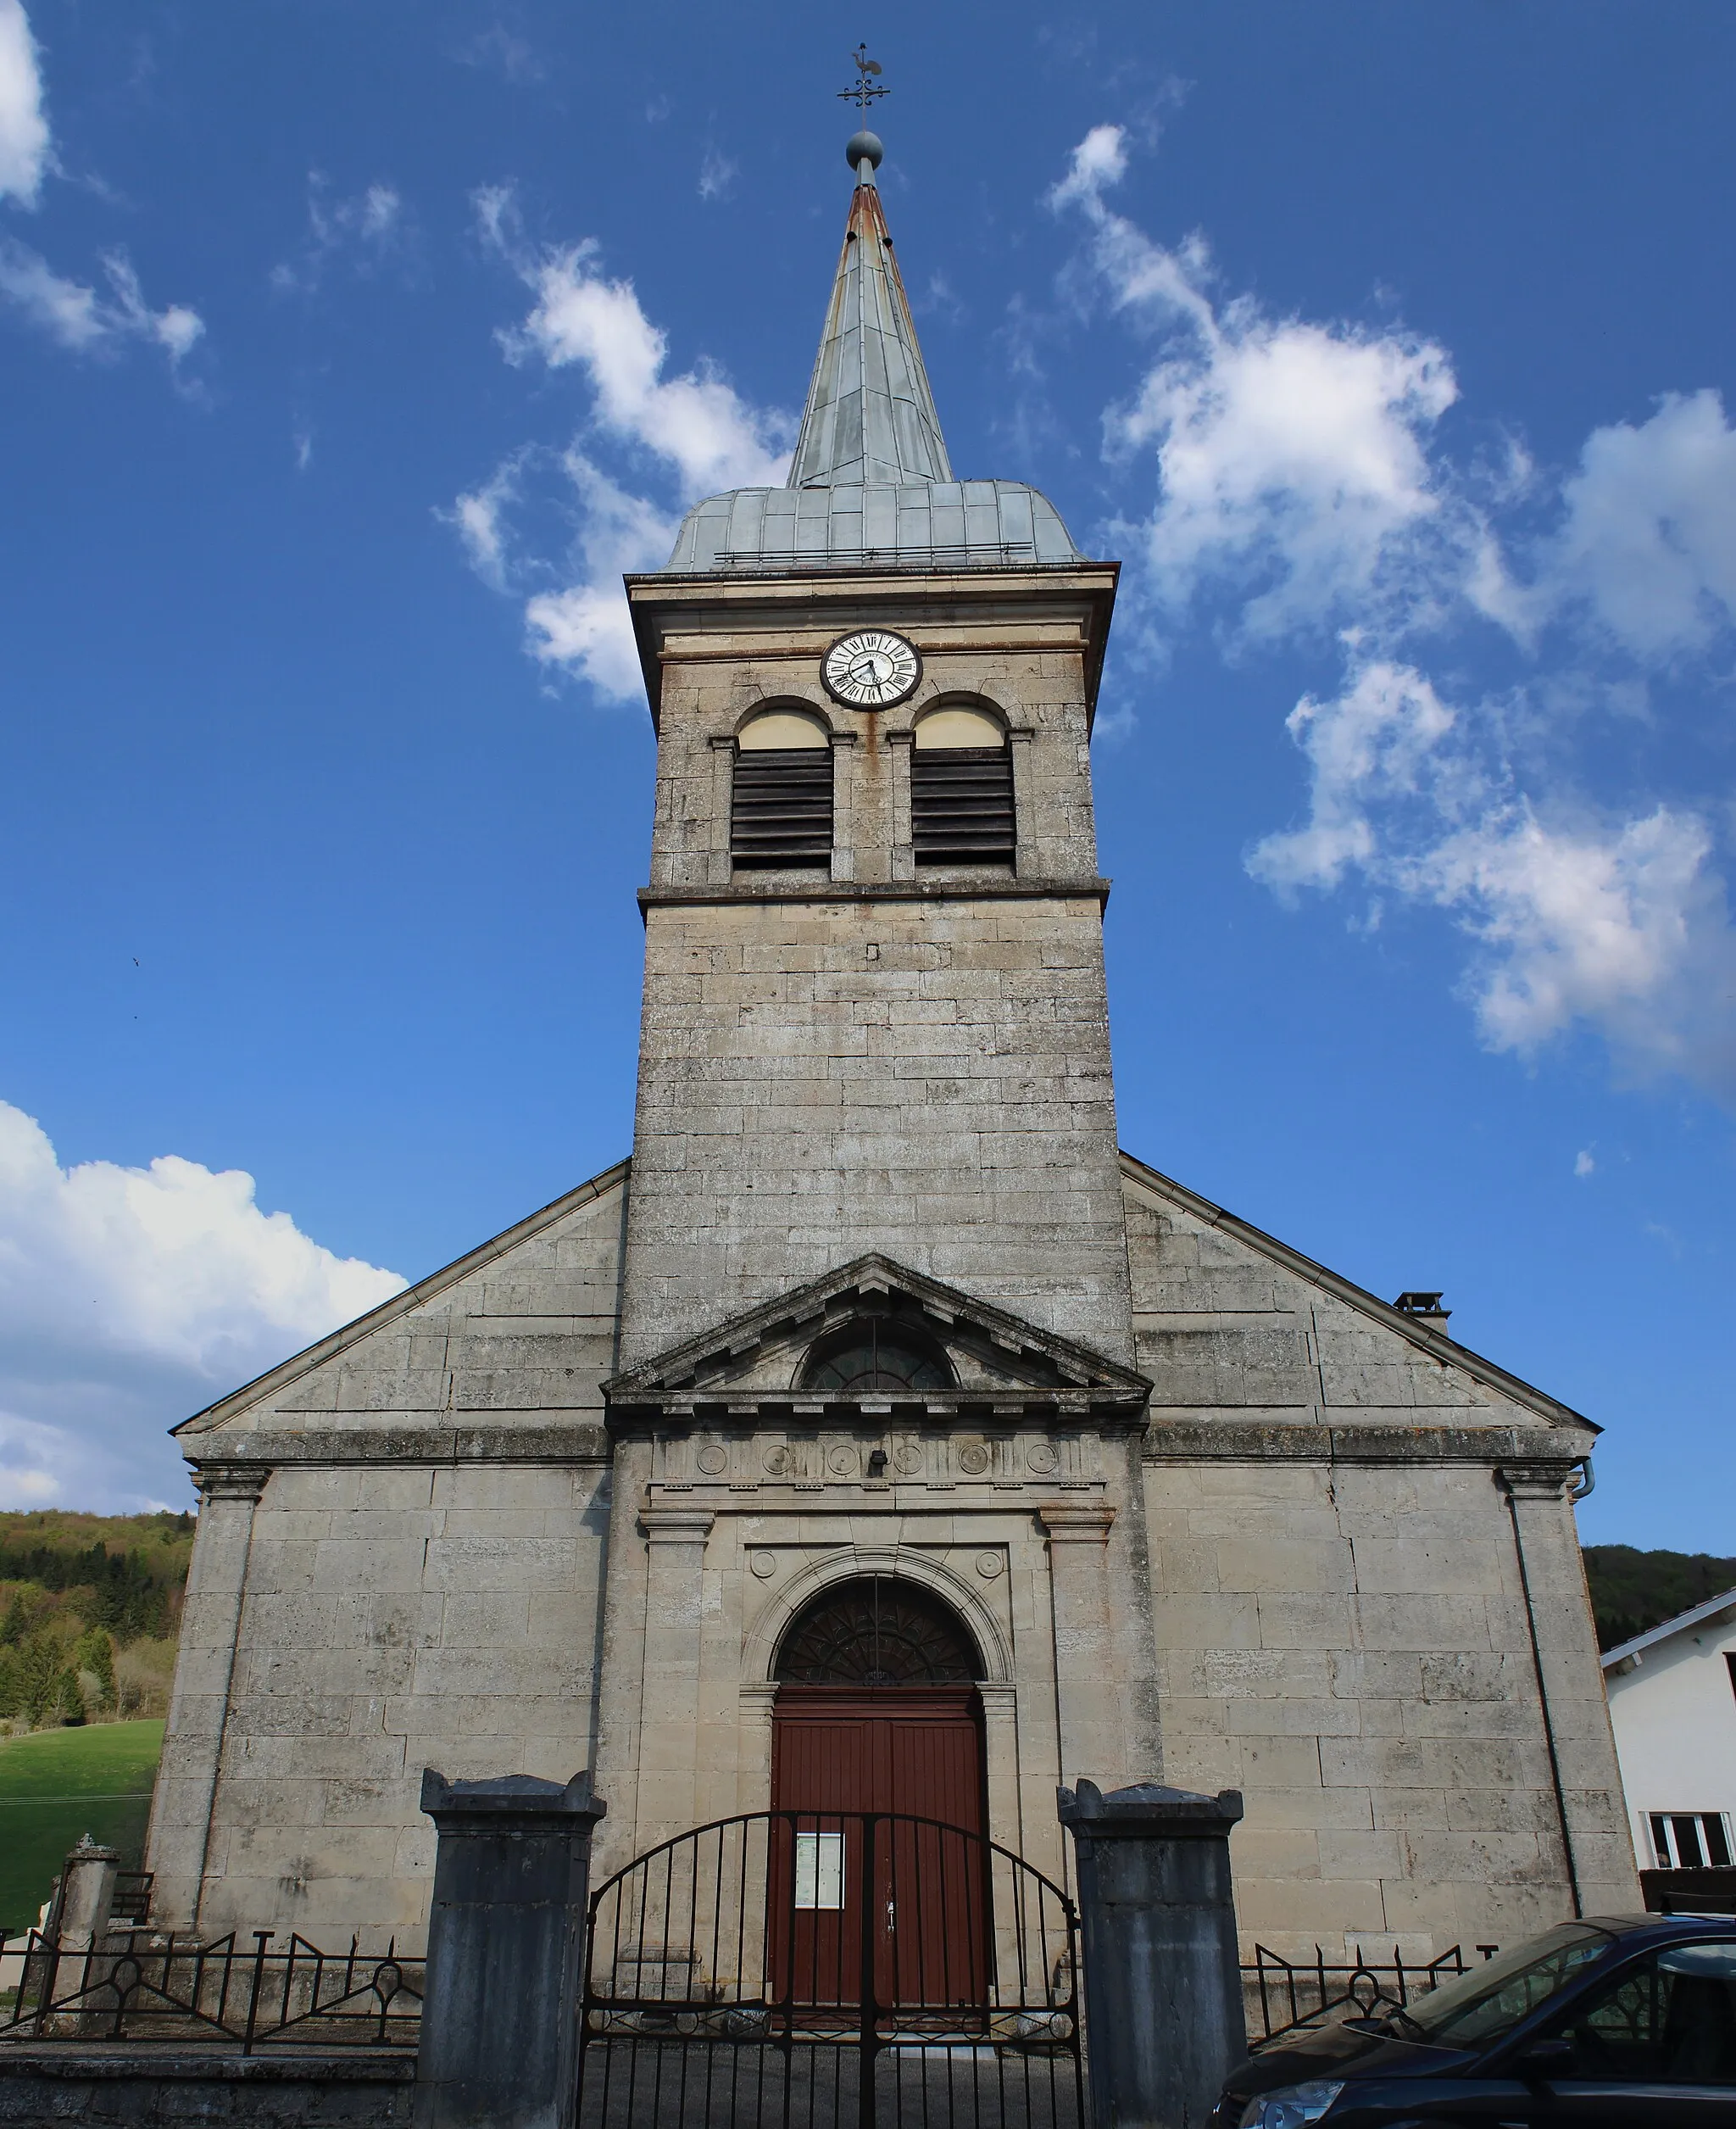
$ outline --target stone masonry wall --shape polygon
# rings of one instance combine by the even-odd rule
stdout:
[[[246,1592],[207,1859],[201,1928],[294,1928],[323,1948],[342,1948],[355,1931],[371,1947],[395,1934],[401,1949],[420,1951],[433,1859],[433,1832],[418,1803],[424,1766],[459,1779],[524,1772],[563,1781],[591,1763],[607,1508],[604,1470],[470,1466],[453,1469],[286,1468],[274,1473],[255,1515]]]
[[[1244,1934],[1288,1956],[1334,1958],[1355,1943],[1427,1958],[1455,1944],[1511,1943],[1572,1914],[1571,1893],[1509,1516],[1488,1469],[1238,1463],[1146,1468],[1166,1778],[1183,1787],[1243,1789],[1248,1813],[1232,1842],[1238,1921]]]
[[[1126,1257],[1120,1187],[1112,1161],[1114,1117],[1098,906],[1086,900],[767,905],[659,908],[649,912],[624,1360],[628,1363],[875,1250],[1110,1353],[1126,1355]]]
[[[661,599],[658,787],[622,1336],[625,1366],[874,1249],[1127,1360],[1131,1353],[1088,753],[1088,618],[1110,578],[1101,571],[849,586],[646,588],[642,602]],[[829,873],[732,872],[728,818],[735,732],[760,705],[796,701],[815,711],[834,734],[835,847]],[[960,697],[990,705],[1011,733],[1019,846],[1015,867],[915,867],[908,794],[913,732],[927,710]],[[925,661],[916,694],[895,709],[862,716],[831,703],[818,682],[826,645],[864,620],[906,633]]]
[[[320,1945],[420,1941],[433,1841],[417,1797],[425,1764],[457,1778],[526,1772],[563,1781],[592,1762],[609,1472],[600,1388],[614,1362],[624,1171],[565,1198],[376,1315],[233,1397],[182,1440],[208,1491],[148,1848],[163,1920],[183,1926],[296,1928]]]
[[[1342,1291],[1128,1162],[1129,1239],[1138,1363],[1155,1384],[1143,1457],[1166,1779],[1183,1787],[1243,1789],[1248,1814],[1231,1842],[1241,1931],[1288,1957],[1338,1959],[1355,1948],[1425,1959],[1455,1944],[1509,1943],[1574,1912],[1575,1883],[1587,1912],[1635,1906],[1639,1890],[1621,1850],[1623,1811],[1605,1712],[1596,1704],[1596,1651],[1565,1481],[1593,1434],[1574,1414],[1507,1394],[1433,1333],[1421,1342]]]

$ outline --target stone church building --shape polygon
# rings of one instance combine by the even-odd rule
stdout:
[[[688,512],[667,567],[626,582],[658,743],[635,1131],[632,1156],[181,1427],[203,1502],[148,1857],[165,1925],[298,1930],[316,1942],[420,1941],[434,1848],[420,1779],[596,1770],[603,1872],[695,1824],[776,1805],[911,1809],[978,1829],[1060,1878],[1056,1785],[1149,1780],[1246,1794],[1232,1850],[1244,1935],[1291,1954],[1399,1944],[1408,1959],[1638,1901],[1572,1505],[1596,1430],[1581,1416],[1451,1339],[1436,1296],[1379,1300],[1121,1149],[1116,1134],[1089,745],[1118,568],[1082,555],[1046,498],[1017,481],[954,478],[873,179],[879,145],[861,136],[848,228],[788,485],[715,496]]]

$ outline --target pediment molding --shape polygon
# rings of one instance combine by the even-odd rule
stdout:
[[[875,1253],[661,1352],[602,1385],[610,1430],[687,1422],[807,1426],[865,1421],[910,1425],[967,1419],[1010,1422],[1037,1417],[1054,1424],[1143,1425],[1149,1379],[1095,1351]],[[948,1387],[858,1394],[795,1386],[803,1359],[815,1341],[860,1316],[909,1324],[945,1352],[958,1381]]]

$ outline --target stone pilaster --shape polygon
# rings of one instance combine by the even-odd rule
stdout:
[[[255,1509],[270,1474],[264,1466],[205,1465],[196,1475],[201,1503],[161,1765],[155,1786],[147,1844],[147,1866],[153,1874],[153,1917],[162,1926],[196,1926],[207,1864],[243,1604]]]
[[[1063,1785],[1078,1781],[1088,1769],[1100,1767],[1113,1776],[1127,1771],[1126,1682],[1117,1677],[1110,1601],[1108,1544],[1116,1511],[1107,1503],[1084,1502],[1045,1502],[1039,1511],[1048,1541],[1053,1606]]]
[[[1623,1797],[1569,1491],[1572,1469],[1554,1462],[1508,1464],[1496,1474],[1509,1502],[1555,1794],[1576,1913],[1635,1912],[1641,1903]]]
[[[653,1450],[649,1440],[628,1436],[615,1441],[610,1485],[610,1508],[604,1570],[603,1642],[598,1678],[598,1731],[595,1775],[599,1792],[617,1800],[615,1813],[599,1829],[598,1870],[604,1875],[625,1864],[634,1852],[643,1701],[648,1555],[638,1525],[637,1508],[645,1500],[652,1469]]]
[[[716,1517],[709,1508],[658,1506],[643,1508],[640,1519],[648,1542],[641,1755],[636,1842],[641,1849],[695,1824],[699,1730],[704,1548]]]

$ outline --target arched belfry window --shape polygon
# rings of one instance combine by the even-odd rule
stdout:
[[[913,841],[916,862],[1010,863],[1014,858],[1015,839],[1011,749],[1004,727],[984,709],[949,704],[929,712],[915,727],[911,782]]]
[[[731,808],[731,852],[734,867],[829,867],[833,839],[832,755],[828,728],[816,715],[797,708],[772,708],[757,714],[743,727],[737,738]]]
[[[919,1331],[876,1314],[855,1318],[820,1339],[804,1357],[798,1387],[849,1395],[951,1388],[955,1379],[942,1351]]]
[[[795,1685],[839,1686],[948,1686],[973,1683],[981,1675],[980,1659],[969,1631],[952,1608],[922,1587],[899,1578],[876,1575],[853,1580],[821,1592],[793,1619],[777,1652],[773,1676],[780,1682]]]

